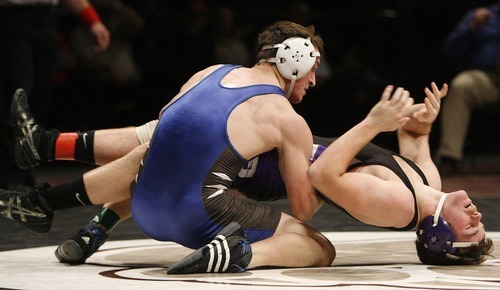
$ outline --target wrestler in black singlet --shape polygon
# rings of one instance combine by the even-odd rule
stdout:
[[[246,197],[256,200],[275,200],[287,198],[286,189],[279,172],[278,163],[278,156],[276,150],[272,150],[252,159],[240,173],[232,186],[243,193]],[[412,221],[406,226],[402,228],[384,227],[389,230],[400,231],[410,230],[415,227],[418,221],[418,207],[414,189],[408,178],[394,158],[393,156],[398,156],[410,165],[419,175],[423,179],[424,184],[428,185],[425,175],[415,163],[393,151],[387,150],[370,143],[357,154],[355,158],[361,161],[350,166],[348,170],[361,166],[372,165],[379,165],[384,166],[393,171],[403,182],[412,193],[414,200],[414,215]],[[314,136],[314,149],[311,160],[313,162],[317,159],[327,146],[331,144],[336,138],[327,138]],[[345,210],[320,194],[326,203],[337,207],[348,214]]]

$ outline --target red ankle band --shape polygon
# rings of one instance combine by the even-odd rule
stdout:
[[[76,139],[78,138],[78,134],[76,133],[61,133],[56,140],[55,149],[55,159],[58,160],[75,160],[75,149]]]

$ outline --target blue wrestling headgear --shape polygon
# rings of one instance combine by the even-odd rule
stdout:
[[[280,74],[285,78],[291,81],[290,87],[287,93],[287,97],[289,97],[293,89],[296,80],[305,76],[313,67],[316,61],[316,57],[320,57],[320,53],[317,51],[309,38],[295,37],[286,39],[283,43],[272,45],[266,45],[262,47],[262,50],[273,49],[277,48],[276,56],[273,58],[267,58],[260,61],[263,61],[275,63]]]
[[[439,201],[435,214],[427,217],[421,221],[417,233],[418,239],[430,253],[435,256],[441,256],[454,255],[459,248],[469,247],[475,245],[479,245],[479,242],[457,242],[456,236],[451,228],[445,220],[439,216],[445,200],[448,194],[444,194]]]

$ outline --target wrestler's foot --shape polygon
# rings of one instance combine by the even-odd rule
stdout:
[[[40,192],[45,185],[34,187],[30,193],[11,190],[0,189],[0,215],[18,222],[22,224],[25,227],[40,233],[45,233],[49,231],[53,217],[53,211],[50,209],[45,200],[40,194]]]
[[[40,164],[54,160],[54,141],[60,133],[56,130],[46,130],[40,127],[34,119],[29,107],[27,97],[25,91],[22,89],[17,89],[13,96],[11,107],[11,117],[14,125],[16,142],[15,145],[15,157],[17,165],[23,169],[34,167]]]
[[[241,227],[238,223],[233,222],[221,230],[211,242],[187,256],[177,263],[169,267],[167,274],[209,273],[223,272],[228,273],[244,272],[252,259],[252,252],[249,240]]]
[[[55,255],[61,263],[78,264],[82,264],[106,242],[109,233],[99,226],[95,221],[91,220],[88,224],[78,231],[78,233],[61,244],[55,251]]]

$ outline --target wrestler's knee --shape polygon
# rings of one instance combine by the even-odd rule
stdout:
[[[311,237],[322,247],[325,254],[324,259],[321,266],[326,267],[326,266],[330,266],[336,257],[336,250],[334,246],[321,232],[314,230],[316,233]]]
[[[320,247],[322,252],[318,261],[315,266],[319,266],[323,267],[330,266],[336,257],[336,251],[334,246],[327,237],[322,234],[321,232],[302,222],[286,214],[282,214],[282,219],[281,217],[280,223],[276,231],[276,234],[285,233],[294,233],[302,235],[307,237],[312,240]]]

